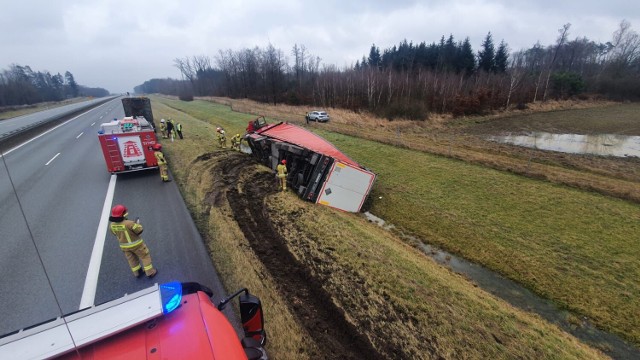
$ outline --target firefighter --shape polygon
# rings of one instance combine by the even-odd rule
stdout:
[[[148,278],[154,277],[159,272],[153,266],[149,251],[140,235],[143,231],[143,227],[138,220],[134,221],[127,219],[128,214],[127,209],[124,205],[119,204],[113,207],[111,211],[110,222],[110,230],[115,235],[118,240],[120,248],[123,252],[135,277],[140,277],[142,269]]]
[[[166,123],[168,139],[169,137],[173,143],[174,137],[174,124],[172,119],[170,117]]]
[[[226,135],[225,130],[218,126],[216,130],[218,134],[217,137],[219,142],[219,146],[222,148],[226,148]]]
[[[231,148],[239,151],[240,149],[240,143],[242,138],[241,137],[239,133],[236,133],[231,139]]]
[[[286,186],[287,169],[286,165],[286,161],[287,160],[283,159],[276,169],[277,176],[280,180],[280,187],[282,191],[285,191],[287,187]]]
[[[167,138],[167,127],[165,119],[161,119],[160,124],[160,128],[162,136],[162,138]]]
[[[163,182],[170,182],[171,180],[169,179],[167,166],[167,162],[162,152],[161,153],[162,145],[158,143],[157,143],[153,145],[154,155],[157,161],[159,167],[160,173],[161,178]]]
[[[175,130],[180,139],[183,139],[182,128],[182,127],[181,123],[177,122],[175,126]]]

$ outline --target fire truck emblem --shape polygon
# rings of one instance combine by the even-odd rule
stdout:
[[[123,157],[125,158],[134,157],[138,157],[142,155],[142,151],[139,148],[136,142],[132,141],[126,141],[124,144],[124,152]]]

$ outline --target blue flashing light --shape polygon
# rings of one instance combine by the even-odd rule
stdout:
[[[182,286],[180,282],[176,281],[160,285],[160,292],[163,310],[163,314],[167,314],[176,309],[180,305],[182,296]]]

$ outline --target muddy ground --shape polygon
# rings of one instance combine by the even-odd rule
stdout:
[[[285,241],[266,210],[265,200],[276,191],[274,184],[264,173],[256,173],[252,164],[257,162],[243,154],[235,152],[212,152],[198,157],[195,161],[213,161],[217,164],[211,169],[217,180],[213,188],[205,200],[213,207],[221,207],[228,204],[232,210],[234,219],[239,225],[244,235],[251,245],[253,251],[263,264],[276,284],[281,295],[289,301],[298,323],[303,326],[317,345],[318,353],[311,353],[311,358],[326,359],[382,359],[387,357],[381,354],[395,354],[399,349],[375,349],[369,340],[345,318],[345,313],[332,302],[330,294],[323,290],[321,281],[312,274],[305,265],[300,263],[288,249]],[[289,216],[295,217],[296,213]]]

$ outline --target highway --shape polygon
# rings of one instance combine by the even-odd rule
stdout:
[[[156,169],[112,176],[107,171],[96,133],[101,123],[125,116],[119,97],[73,118],[3,153],[0,159],[0,226],[2,249],[0,253],[0,304],[0,335],[72,312],[84,307],[101,303],[150,286],[154,283],[173,281],[197,281],[211,288],[218,300],[225,295],[213,265],[175,183],[162,183]],[[108,210],[117,203],[126,204],[131,218],[139,217],[145,230],[143,236],[150,250],[154,265],[160,272],[153,279],[134,278],[114,237],[106,231]]]

